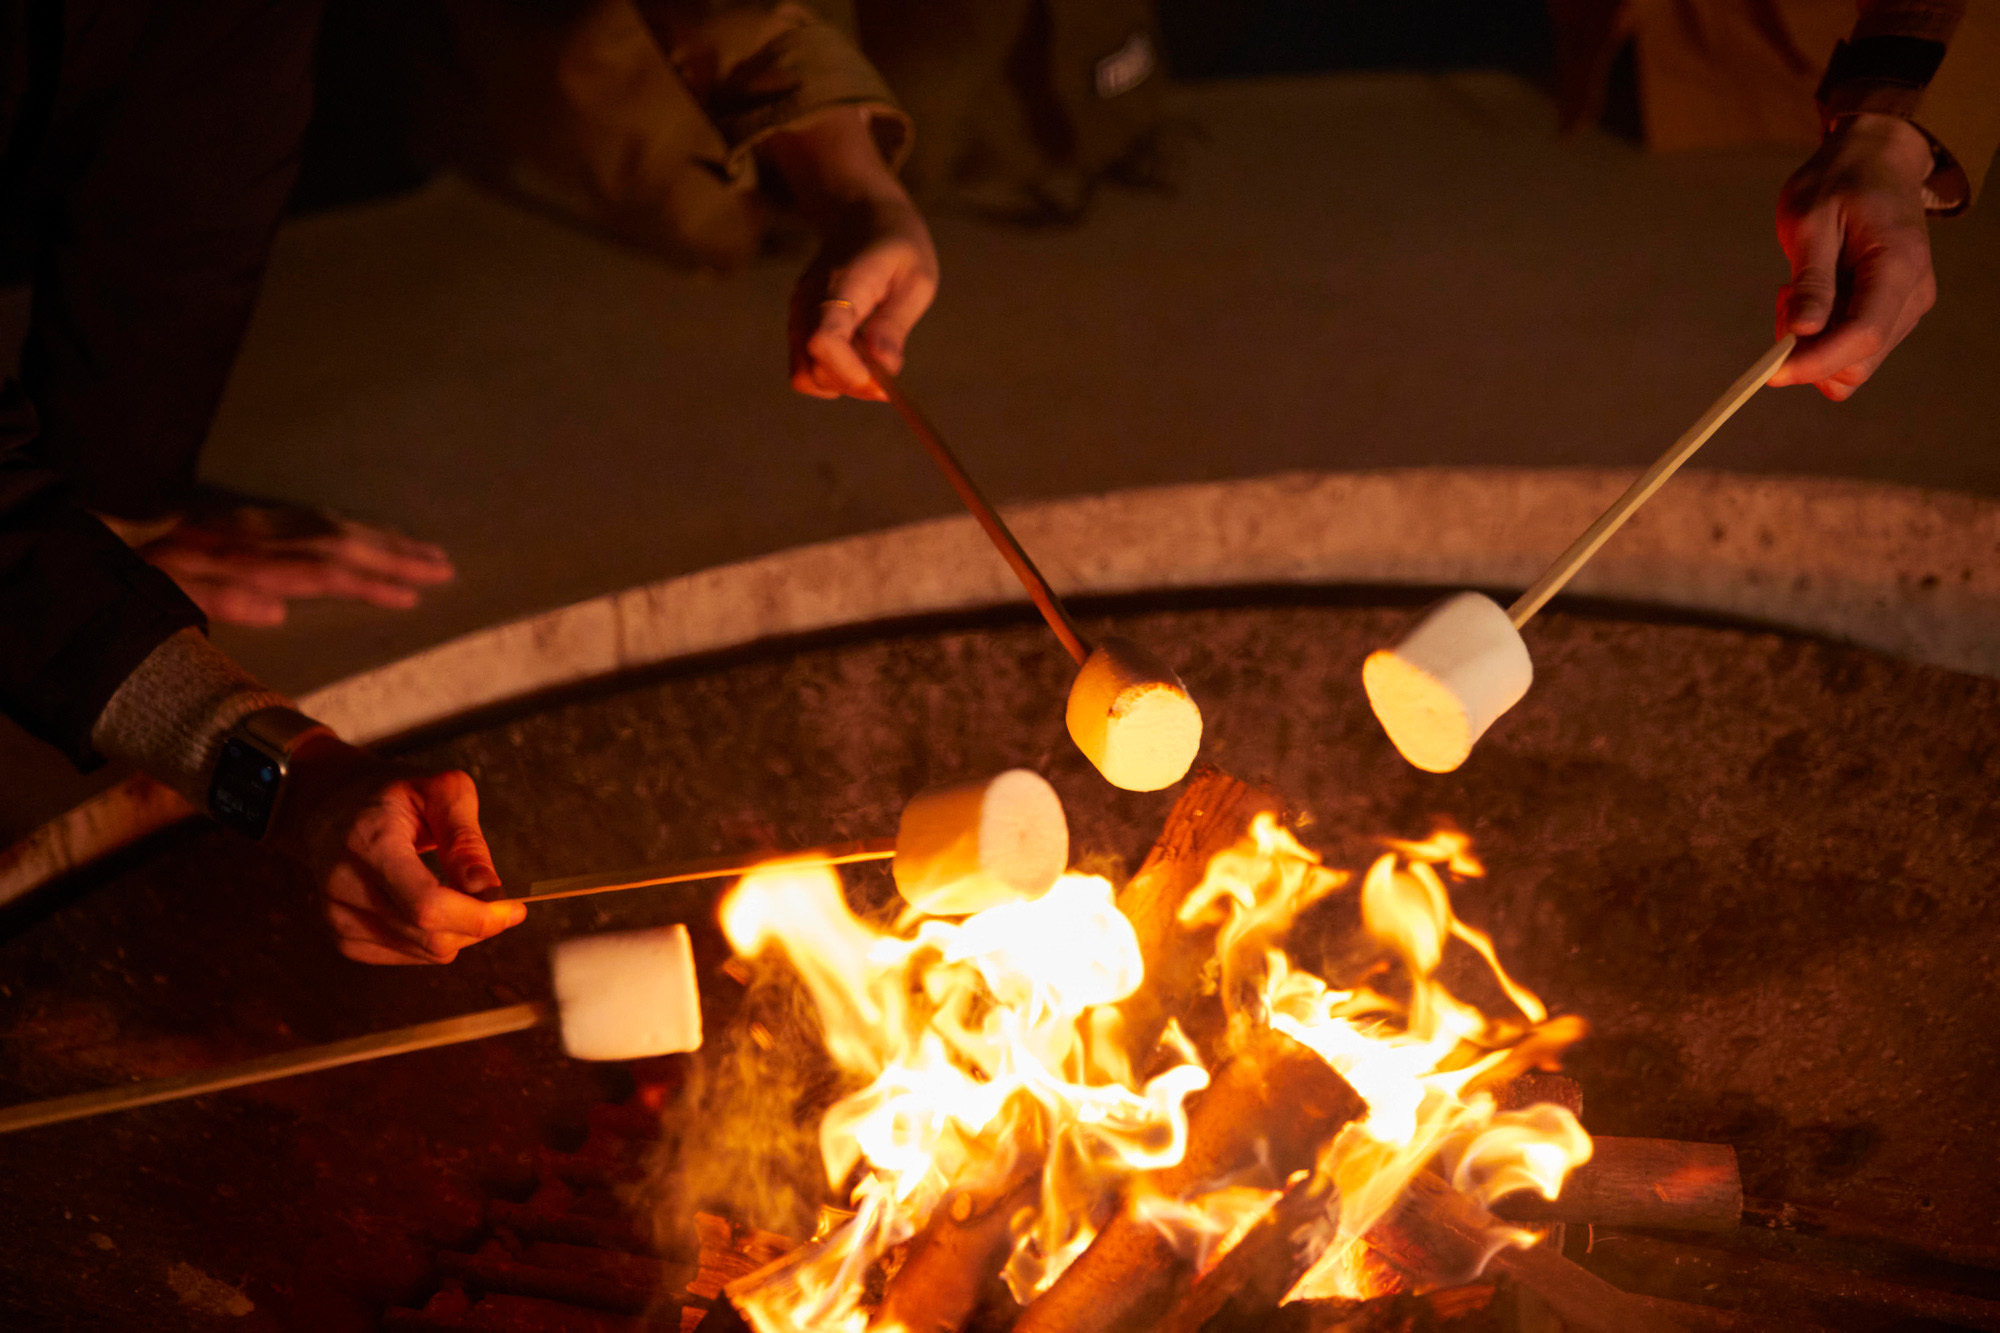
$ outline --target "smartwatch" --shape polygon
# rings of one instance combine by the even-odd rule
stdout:
[[[221,747],[209,793],[209,811],[220,822],[256,840],[266,835],[283,793],[293,756],[307,738],[321,734],[333,735],[330,729],[290,707],[270,707],[247,714],[230,729]]]

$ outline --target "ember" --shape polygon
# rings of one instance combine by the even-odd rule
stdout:
[[[1583,1030],[1507,977],[1486,938],[1454,915],[1448,890],[1483,873],[1460,834],[1392,844],[1360,877],[1326,866],[1277,821],[1266,796],[1213,772],[1191,783],[1153,855],[1121,896],[1105,878],[1067,873],[1048,894],[948,923],[909,910],[882,928],[858,918],[831,868],[776,865],[749,874],[722,904],[722,928],[740,957],[779,950],[809,991],[831,1060],[861,1085],[826,1110],[818,1134],[826,1180],[855,1210],[840,1226],[729,1289],[734,1303],[760,1331],[962,1327],[994,1271],[1023,1308],[1019,1329],[1154,1327],[1237,1243],[1282,1219],[1284,1248],[1306,1246],[1289,1297],[1370,1297],[1400,1286],[1470,1279],[1497,1249],[1533,1244],[1537,1233],[1492,1219],[1484,1205],[1526,1189],[1551,1199],[1592,1146],[1570,1109],[1546,1103],[1501,1110],[1493,1091],[1531,1066],[1548,1066]],[[1435,1182],[1478,1219],[1479,1245],[1466,1272],[1410,1274],[1367,1253],[1372,1231],[1432,1166]],[[1305,969],[1284,947],[1301,913],[1341,895],[1354,895],[1367,948],[1354,977],[1328,979]],[[1475,954],[1507,1003],[1500,1015],[1483,1014],[1440,980],[1449,947]]]

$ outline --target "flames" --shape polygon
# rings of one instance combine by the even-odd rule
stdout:
[[[957,922],[906,915],[885,930],[856,918],[832,869],[773,863],[746,876],[722,903],[721,925],[739,956],[780,949],[810,993],[831,1059],[860,1086],[825,1113],[818,1142],[828,1184],[848,1197],[853,1215],[736,1301],[762,1333],[870,1328],[872,1279],[948,1200],[1009,1207],[1012,1245],[1004,1277],[1024,1305],[1089,1246],[1099,1224],[1142,1174],[1180,1161],[1188,1139],[1187,1100],[1210,1082],[1203,1055],[1175,1023],[1136,1076],[1117,1006],[1146,982],[1139,941],[1105,878],[1070,873],[1041,899],[999,906]],[[1319,1259],[1293,1295],[1375,1295],[1381,1281],[1361,1242],[1416,1172],[1433,1166],[1482,1203],[1528,1187],[1552,1198],[1591,1145],[1571,1114],[1556,1106],[1499,1110],[1491,1089],[1531,1065],[1544,1064],[1583,1030],[1507,977],[1488,938],[1454,916],[1448,885],[1484,873],[1461,834],[1391,844],[1358,880],[1358,911],[1377,965],[1344,989],[1300,967],[1283,946],[1295,921],[1318,902],[1357,889],[1355,876],[1326,866],[1271,817],[1259,815],[1242,843],[1216,856],[1178,914],[1184,928],[1215,931],[1214,983],[1227,1023],[1224,1050],[1267,1028],[1311,1049],[1349,1081],[1369,1110],[1327,1144],[1316,1170],[1331,1185]],[[1218,1179],[1188,1197],[1135,1196],[1132,1205],[1202,1267],[1213,1261],[1271,1205],[1284,1181]],[[1478,957],[1507,1006],[1490,1016],[1454,994],[1439,977],[1453,942]],[[1495,1224],[1491,1247],[1532,1242],[1531,1234]]]

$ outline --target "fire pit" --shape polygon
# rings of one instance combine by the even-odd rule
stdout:
[[[1593,1030],[1566,1058],[1593,1134],[1733,1144],[1748,1198],[1745,1228],[1725,1238],[1571,1232],[1565,1251],[1629,1289],[1732,1309],[1779,1327],[1985,1327],[1998,1300],[1987,1132],[1996,1058],[1991,870],[2000,847],[2000,684],[1796,637],[1620,614],[1553,613],[1538,631],[1538,689],[1449,777],[1412,772],[1379,735],[1355,684],[1359,662],[1416,603],[1298,594],[1169,611],[1128,604],[1090,627],[1189,647],[1177,664],[1209,716],[1208,759],[1277,792],[1309,818],[1300,836],[1333,866],[1365,871],[1388,837],[1422,839],[1447,818],[1468,834],[1487,875],[1455,885],[1454,904],[1522,985]],[[239,1328],[368,1328],[383,1307],[423,1308],[489,1229],[537,1189],[539,1165],[579,1147],[593,1105],[626,1099],[632,1084],[563,1062],[546,1037],[521,1037],[0,1140],[13,1191],[0,1302],[20,1326],[195,1326],[242,1301]],[[684,667],[490,721],[418,752],[475,773],[503,875],[522,880],[753,845],[803,846],[886,832],[907,795],[928,783],[1025,762],[1047,773],[1067,802],[1077,852],[1136,865],[1165,822],[1174,796],[1112,792],[1066,744],[1057,714],[1070,664],[1035,625],[1004,618],[785,646]],[[559,906],[444,972],[364,973],[333,960],[280,869],[189,828],[37,906],[0,951],[7,1015],[6,1075],[25,1098],[342,1036],[536,993],[546,941],[579,931],[689,919],[708,972],[709,1031],[728,1032],[749,990],[721,978],[729,949],[713,922],[714,891],[624,894]],[[736,1197],[690,1180],[670,1218],[691,1241],[697,1209],[803,1240],[784,1206],[812,1212],[822,1198]],[[797,1144],[740,1144],[746,1174],[785,1175]],[[887,901],[886,876],[851,875],[857,896]]]

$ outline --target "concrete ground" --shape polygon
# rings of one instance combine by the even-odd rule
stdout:
[[[1765,345],[1784,264],[1771,235],[1771,199],[1799,154],[1781,150],[1660,158],[1600,133],[1560,142],[1547,98],[1516,78],[1478,73],[1325,76],[1202,84],[1181,92],[1181,110],[1198,134],[1176,195],[1108,193],[1083,227],[1037,233],[938,219],[944,289],[915,341],[908,379],[992,495],[1004,501],[1274,472],[1432,463],[1638,464],[1660,450]],[[214,481],[327,505],[445,543],[462,576],[415,614],[309,604],[282,631],[219,631],[218,640],[276,687],[299,692],[473,629],[608,591],[793,545],[951,512],[955,501],[885,407],[800,399],[784,385],[782,317],[797,258],[724,279],[680,272],[445,180],[396,201],[296,221],[281,235],[264,299],[205,460]],[[1990,210],[1934,229],[1942,304],[1861,396],[1838,407],[1800,389],[1755,399],[1699,461],[1733,471],[1840,474],[1999,495],[2000,213]],[[0,833],[14,833],[70,791],[66,766],[16,739],[0,747],[18,780],[0,798]]]

